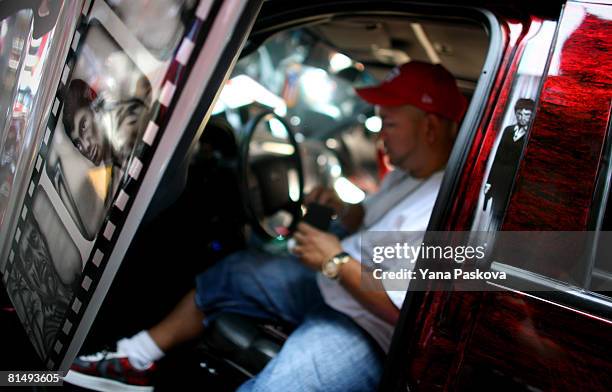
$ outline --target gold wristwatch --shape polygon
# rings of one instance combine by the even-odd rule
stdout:
[[[349,254],[345,252],[341,252],[324,262],[321,266],[321,271],[323,275],[330,279],[334,280],[338,279],[340,267],[344,264],[348,262],[350,258]]]

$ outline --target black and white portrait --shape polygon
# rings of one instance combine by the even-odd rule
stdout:
[[[151,86],[147,79],[131,60],[114,42],[108,34],[100,25],[94,24],[90,28],[73,73],[63,92],[64,102],[47,163],[48,174],[64,205],[83,236],[90,241],[96,235],[105,216],[118,185],[127,169],[137,141],[141,136],[147,121],[151,102]]]
[[[490,215],[490,227],[495,227],[501,223],[512,189],[514,178],[521,156],[528,129],[532,119],[535,108],[535,103],[532,99],[520,98],[514,104],[515,123],[505,127],[498,137],[497,144],[494,154],[494,158],[485,181],[483,189],[484,201],[482,205],[483,211],[488,211]]]
[[[475,228],[479,230],[498,230],[502,222],[504,215],[512,190],[515,175],[519,165],[523,148],[535,110],[535,101],[530,98],[519,98],[513,103],[511,123],[504,127],[502,131],[498,133],[488,162],[486,175],[481,191],[478,210],[476,216]]]
[[[77,57],[71,64],[71,73],[60,93],[62,103],[38,184],[32,192],[32,203],[25,217],[17,239],[18,244],[7,281],[7,289],[32,341],[41,358],[46,358],[64,322],[69,305],[81,282],[82,272],[107,215],[119,185],[126,174],[138,141],[141,137],[149,117],[152,98],[151,86],[146,76],[100,24],[93,21],[89,26]]]
[[[40,358],[50,370],[65,365],[66,358],[81,342],[73,341],[91,322],[90,301],[104,294],[108,288],[99,284],[111,259],[113,246],[123,233],[123,222],[128,215],[155,148],[156,135],[163,133],[170,111],[159,109],[166,106],[185,76],[184,68],[196,44],[192,39],[197,37],[213,1],[183,0],[151,0],[143,7],[141,3],[127,0],[96,0],[74,5],[67,17],[72,25],[56,37],[66,48],[66,57],[58,58],[58,71],[50,89],[54,94],[45,107],[45,117],[36,131],[38,136],[32,149],[29,177],[19,184],[25,198],[11,218],[15,222],[6,255],[0,263],[3,281],[15,309]],[[3,138],[0,156],[0,224],[14,181],[14,153],[23,141],[15,130],[21,123],[12,122],[9,137]]]

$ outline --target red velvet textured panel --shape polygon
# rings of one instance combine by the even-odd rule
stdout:
[[[508,208],[503,230],[585,230],[587,222],[610,111],[612,92],[612,7],[569,3],[566,7],[564,15],[583,15],[582,21],[564,42],[558,38],[555,58],[540,97],[539,106]],[[554,69],[555,62],[559,64],[558,71]]]

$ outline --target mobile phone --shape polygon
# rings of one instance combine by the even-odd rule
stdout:
[[[316,203],[310,203],[307,207],[307,211],[304,217],[303,216],[303,221],[307,223],[320,230],[327,231],[329,228],[330,224],[334,211],[332,208]]]

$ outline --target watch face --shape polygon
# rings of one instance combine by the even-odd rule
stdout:
[[[336,276],[338,272],[338,265],[332,260],[328,260],[323,266],[322,271],[325,276],[332,278]]]

